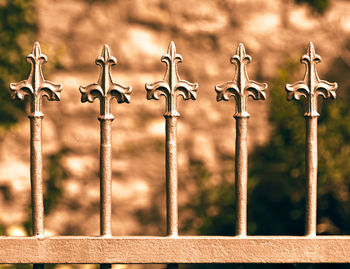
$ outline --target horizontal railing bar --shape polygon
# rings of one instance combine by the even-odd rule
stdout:
[[[223,236],[190,236],[168,237],[148,237],[140,236],[106,237],[74,236],[60,236],[58,237],[0,237],[0,263],[6,264],[19,263],[85,264],[114,263],[124,264],[189,263],[350,263],[350,236],[319,236],[315,237],[297,236],[249,236],[245,237]]]

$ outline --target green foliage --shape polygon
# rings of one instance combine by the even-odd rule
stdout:
[[[269,98],[271,103],[269,117],[273,130],[270,136],[271,138],[268,144],[256,150],[250,157],[249,164],[249,180],[256,183],[254,189],[249,190],[250,194],[249,205],[249,222],[254,222],[255,231],[247,231],[257,234],[269,234],[273,235],[286,234],[303,234],[304,218],[304,169],[305,158],[304,154],[305,142],[305,120],[303,116],[305,110],[305,106],[304,102],[287,102],[284,88],[287,83],[291,83],[301,79],[295,76],[298,69],[303,67],[293,61],[287,63],[279,69],[277,79],[271,84]]]
[[[62,158],[65,154],[67,150],[61,150],[59,153],[48,156],[47,171],[45,185],[44,203],[45,211],[45,215],[47,215],[55,208],[59,201],[62,196],[63,180],[67,178],[68,174],[62,164]]]
[[[213,181],[212,176],[206,169],[203,163],[193,161],[190,163],[191,167],[191,176],[195,181],[198,188],[198,195],[193,198],[193,202],[190,206],[190,208],[195,214],[194,219],[191,218],[182,223],[186,233],[194,233],[202,235],[232,235],[234,232],[234,192],[235,194],[234,187],[232,183],[232,179],[228,180],[224,183],[217,186],[212,184]]]
[[[45,166],[44,195],[44,214],[47,215],[52,212],[60,202],[60,198],[62,197],[63,181],[65,179],[68,177],[68,173],[65,169],[62,164],[62,158],[67,152],[64,148],[59,152],[48,156],[47,162]],[[28,206],[28,218],[23,224],[23,225],[28,235],[32,233],[31,203]]]
[[[295,2],[299,4],[304,3],[308,4],[312,9],[312,10],[318,14],[322,14],[328,9],[330,5],[330,1],[328,0],[295,0]]]
[[[26,106],[25,102],[16,101],[10,100],[9,90],[8,90],[10,82],[18,81],[23,79],[29,74],[29,64],[24,60],[28,53],[28,48],[30,48],[34,41],[37,30],[37,25],[35,13],[35,0],[9,0],[7,1],[0,1],[0,87],[0,129],[8,127],[17,121],[22,116]]]

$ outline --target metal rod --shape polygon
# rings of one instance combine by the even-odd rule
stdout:
[[[111,67],[117,63],[116,58],[110,55],[110,51],[108,45],[103,45],[101,56],[96,59],[95,63],[101,67],[101,72],[97,83],[91,84],[85,87],[81,86],[79,89],[82,95],[80,100],[83,102],[93,102],[97,97],[100,102],[100,114],[98,118],[100,122],[100,235],[104,237],[111,237],[111,217],[112,195],[112,184],[111,180],[112,172],[111,168],[112,156],[112,132],[111,128],[114,117],[111,111],[111,100],[116,99],[118,103],[130,102],[131,87],[125,87],[112,81]],[[111,264],[107,263],[108,264],[100,264],[100,268],[111,268]]]
[[[305,205],[306,209],[305,216],[305,234],[308,236],[316,236],[317,212],[317,167],[318,163],[317,148],[317,124],[318,116],[306,116],[306,146],[305,150],[306,164],[306,198]]]
[[[247,176],[248,164],[247,141],[247,125],[248,117],[236,117],[236,146],[235,169],[235,179],[236,201],[236,225],[235,234],[238,236],[247,236]]]
[[[177,130],[177,117],[181,115],[177,110],[177,97],[181,95],[184,100],[192,99],[196,100],[196,92],[198,87],[198,83],[191,83],[181,79],[177,71],[177,63],[182,61],[182,56],[176,53],[175,43],[171,41],[166,54],[162,56],[161,61],[166,63],[167,68],[163,80],[155,82],[150,84],[146,83],[147,99],[154,99],[158,100],[160,95],[164,95],[166,99],[166,103],[165,107],[166,111],[164,115],[166,122],[166,195],[167,217],[167,236],[174,237],[178,237],[178,216],[177,193],[178,182],[177,173],[177,146],[176,142]],[[178,268],[178,264],[167,264],[166,268]]]
[[[176,140],[177,132],[177,116],[169,116],[165,115],[166,123],[166,194],[167,216],[167,236],[178,236],[178,216],[177,193],[177,186],[178,182],[177,173],[177,144]]]
[[[49,101],[59,101],[62,88],[62,84],[55,84],[44,79],[42,71],[42,64],[46,63],[47,59],[46,55],[42,54],[40,46],[38,42],[35,42],[31,54],[28,55],[26,59],[31,65],[31,71],[27,80],[23,80],[16,83],[10,83],[10,87],[11,97],[23,100],[26,95],[31,96],[30,130],[30,169],[31,191],[32,213],[32,232],[35,237],[44,237],[44,222],[43,190],[42,169],[42,154],[41,127],[43,115],[41,111],[41,97],[46,96]],[[40,264],[34,264],[32,268],[44,268],[44,265]]]
[[[37,236],[41,237],[44,236],[44,216],[43,193],[42,166],[42,143],[41,134],[43,114],[38,116],[34,114],[34,115],[29,116],[30,122],[30,168],[31,190],[32,212],[32,230],[33,236]],[[44,269],[44,264],[33,264],[33,269]]]
[[[42,166],[42,153],[41,136],[41,132],[42,120],[43,116],[29,116],[30,120],[30,170],[31,188],[32,210],[32,232],[34,236],[44,236],[44,226],[43,221],[44,217],[43,194]]]
[[[228,101],[231,96],[234,96],[236,105],[236,110],[234,116],[236,120],[236,145],[235,168],[235,195],[236,208],[235,223],[236,221],[235,234],[238,236],[247,236],[247,184],[248,162],[247,139],[247,124],[249,116],[247,109],[248,96],[250,96],[255,100],[264,100],[266,95],[265,91],[267,87],[267,83],[259,83],[249,79],[247,72],[246,65],[251,61],[251,57],[247,55],[243,44],[242,43],[237,46],[236,54],[231,59],[231,63],[236,65],[235,75],[233,80],[215,86],[215,90],[217,93],[217,101]]]
[[[101,196],[100,205],[100,234],[103,236],[111,236],[111,203],[112,197],[111,184],[111,162],[112,158],[111,139],[112,141],[111,127],[113,119],[109,119],[99,118],[100,122],[100,129],[101,133],[100,140],[101,138],[100,149],[100,198]]]
[[[327,81],[319,79],[315,65],[321,62],[321,57],[316,53],[312,42],[310,42],[307,49],[306,54],[301,57],[301,63],[304,63],[306,68],[305,72],[304,79],[295,83],[286,85],[287,97],[288,100],[299,100],[302,96],[306,98],[306,113],[304,114],[306,121],[306,129],[305,166],[306,179],[305,224],[305,236],[316,236],[317,214],[317,133],[317,121],[319,114],[317,111],[317,97],[321,96],[325,99],[335,99],[336,97],[337,83],[331,83]]]

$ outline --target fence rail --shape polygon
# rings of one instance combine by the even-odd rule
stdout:
[[[27,237],[0,237],[0,263],[33,263],[35,268],[43,268],[45,263],[90,263],[101,264],[101,268],[110,268],[112,263],[163,263],[173,268],[180,263],[350,263],[350,236],[316,236],[317,166],[317,96],[335,99],[337,84],[318,79],[316,66],[321,60],[310,41],[306,54],[300,59],[306,68],[304,80],[286,86],[288,100],[294,99],[299,100],[302,95],[306,98],[306,170],[306,205],[305,236],[247,236],[247,180],[248,170],[247,129],[249,114],[247,110],[247,100],[250,96],[256,100],[264,100],[266,95],[267,84],[253,81],[248,78],[246,66],[252,59],[246,53],[243,44],[239,44],[236,55],[230,58],[236,69],[233,80],[216,86],[217,101],[227,101],[232,95],[235,99],[236,109],[234,116],[236,123],[236,145],[235,168],[236,203],[236,229],[235,236],[178,236],[177,176],[177,121],[180,114],[177,109],[177,97],[181,96],[186,100],[191,99],[195,100],[198,84],[181,80],[176,66],[183,59],[176,51],[175,44],[171,41],[167,52],[160,60],[166,64],[166,70],[163,80],[152,83],[146,83],[147,99],[159,99],[162,94],[165,98],[165,127],[166,139],[165,148],[167,215],[167,235],[150,237],[134,236],[113,237],[111,231],[111,207],[112,193],[111,189],[112,143],[111,125],[114,117],[110,110],[112,98],[119,103],[130,102],[131,87],[122,86],[112,81],[111,67],[116,64],[116,59],[111,55],[107,44],[103,48],[101,56],[96,59],[96,64],[102,68],[97,82],[80,88],[82,102],[92,102],[97,98],[100,102],[100,113],[98,117],[101,132],[100,149],[100,237],[80,236],[44,236],[42,175],[41,124],[43,117],[41,110],[41,98],[45,96],[52,101],[58,101],[62,87],[44,79],[41,68],[47,60],[45,55],[41,54],[39,43],[35,42],[32,53],[26,58],[32,67],[28,80],[10,84],[11,96],[22,100],[26,94],[31,97],[31,111],[30,117],[31,135],[30,151],[33,236]]]
[[[315,237],[295,236],[248,236],[244,237],[224,236],[190,236],[168,237],[112,237],[63,236],[42,238],[28,237],[4,237],[0,239],[0,263],[59,263],[84,264],[112,263],[141,264],[164,263],[350,263],[350,236],[319,236]]]

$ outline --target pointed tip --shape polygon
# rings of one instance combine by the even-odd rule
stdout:
[[[244,44],[243,43],[239,43],[238,47],[241,49],[245,50]]]
[[[242,56],[244,56],[246,54],[244,45],[243,43],[239,43],[239,45],[238,45],[236,54]]]
[[[36,41],[33,46],[32,54],[36,56],[39,56],[41,53],[41,49],[40,45],[38,41]]]
[[[174,41],[170,41],[168,49],[168,54],[171,54],[172,52],[175,53],[176,51],[176,49]]]
[[[307,52],[308,50],[309,54],[315,54],[315,49],[313,43],[310,41],[308,45]]]
[[[102,51],[101,56],[105,59],[111,58],[110,57],[110,53],[109,46],[106,44],[105,44],[102,49]]]

